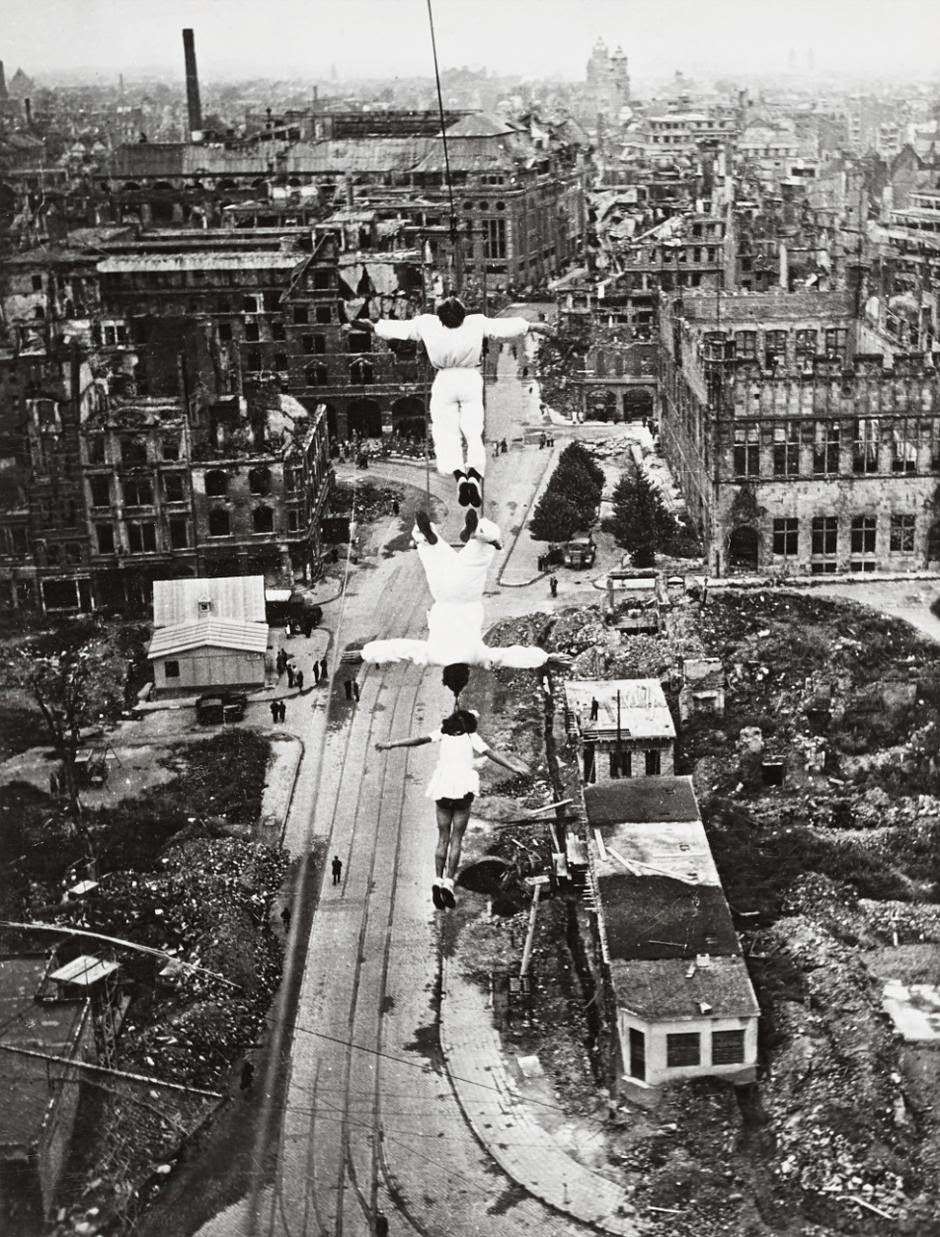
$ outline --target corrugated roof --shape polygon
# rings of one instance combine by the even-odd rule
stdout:
[[[60,983],[67,983],[79,986],[90,987],[103,978],[119,970],[119,964],[89,955],[81,955],[50,974],[49,978]]]
[[[664,1021],[691,1018],[750,1017],[759,1016],[760,1011],[745,963],[740,957],[711,957],[706,966],[697,966],[689,976],[690,962],[684,959],[661,959],[611,962],[611,974],[617,1005],[648,1021]],[[702,1005],[709,1007],[703,1014]]]
[[[218,269],[244,270],[249,269],[293,269],[301,259],[299,254],[270,250],[266,251],[228,252],[212,250],[167,254],[122,254],[106,258],[100,262],[97,269],[100,274],[114,274],[150,271],[184,271]]]
[[[148,659],[152,660],[161,656],[168,656],[197,648],[210,647],[249,652],[262,653],[266,650],[268,641],[268,628],[266,624],[257,623],[203,619],[198,621],[158,628],[153,635],[148,652]]]
[[[202,613],[199,603],[206,600],[212,603],[208,616],[217,620],[259,623],[266,622],[264,599],[264,576],[249,576],[208,578],[189,578],[154,581],[153,594],[154,625],[158,628],[190,622],[198,619]]]
[[[701,817],[690,776],[653,776],[626,779],[585,787],[583,792],[588,819],[592,827],[620,824],[630,822],[646,823],[694,821]]]

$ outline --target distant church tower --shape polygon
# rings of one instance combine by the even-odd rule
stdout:
[[[620,46],[611,54],[604,40],[599,37],[595,43],[586,67],[586,87],[583,111],[593,119],[601,114],[614,123],[618,120],[621,108],[629,102],[630,88],[627,57]]]

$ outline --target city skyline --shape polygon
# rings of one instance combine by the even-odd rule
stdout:
[[[596,37],[624,46],[634,78],[662,76],[674,72],[732,75],[746,65],[747,75],[803,70],[811,63],[816,76],[874,74],[880,77],[932,77],[939,72],[935,50],[940,32],[940,9],[926,0],[826,0],[818,5],[802,0],[770,13],[746,0],[712,0],[706,7],[687,0],[638,0],[628,8],[615,0],[591,0],[575,5],[566,0],[507,0],[499,6],[499,39],[481,14],[492,11],[492,0],[436,0],[434,11],[441,67],[485,67],[496,74],[580,80]],[[312,8],[295,0],[273,0],[259,24],[257,7],[238,0],[175,0],[146,12],[135,0],[88,0],[79,7],[64,0],[9,0],[1,56],[10,75],[20,65],[30,75],[108,76],[163,73],[182,81],[181,26],[195,28],[201,78],[207,83],[241,77],[325,79],[335,70],[339,79],[431,76],[431,57],[424,0],[355,0]],[[517,58],[520,46],[527,48],[524,64]],[[302,51],[309,31],[310,54]],[[530,38],[536,22],[540,38]]]

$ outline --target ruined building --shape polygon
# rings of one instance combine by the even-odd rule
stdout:
[[[855,298],[847,292],[781,292],[774,294],[690,294],[661,300],[661,438],[665,454],[684,493],[688,509],[706,542],[709,570],[719,575],[731,570],[808,574],[912,570],[940,560],[940,524],[936,502],[940,469],[940,382],[930,354],[897,353],[857,315]]]

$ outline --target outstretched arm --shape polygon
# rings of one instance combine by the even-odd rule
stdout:
[[[550,323],[539,321],[530,323],[528,333],[547,336],[554,334],[554,329]]]
[[[498,318],[484,317],[484,333],[488,338],[501,339],[513,339],[527,334],[532,325],[527,319],[520,317],[502,317]]]
[[[523,775],[535,772],[531,768],[520,761],[512,761],[490,748],[485,754],[490,760],[513,773]]]
[[[418,737],[386,742],[375,742],[375,749],[379,751],[384,751],[396,748],[405,748],[421,746],[432,742],[431,736],[420,736]]]

